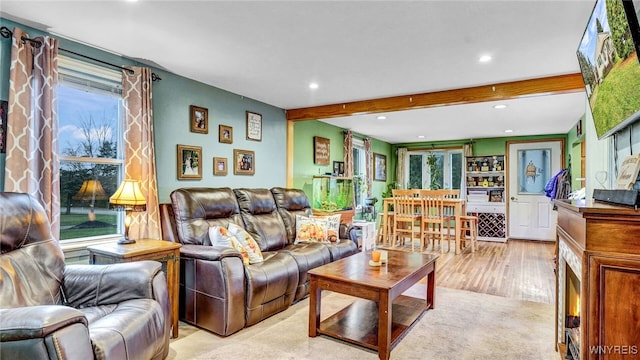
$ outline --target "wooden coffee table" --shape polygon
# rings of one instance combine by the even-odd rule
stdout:
[[[435,266],[437,255],[414,253],[399,251],[388,251],[388,262],[378,267],[369,266],[370,252],[362,252],[309,271],[311,287],[310,291],[309,336],[313,337],[322,334],[372,349],[377,351],[380,359],[389,360],[391,350],[419,317],[428,309],[435,308]],[[328,290],[360,298],[345,308],[327,318],[321,322],[321,290]],[[401,294],[425,277],[427,278],[426,299],[419,299]]]

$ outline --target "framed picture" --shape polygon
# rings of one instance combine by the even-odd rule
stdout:
[[[373,180],[378,181],[386,181],[387,177],[386,172],[387,172],[386,161],[386,155],[375,153],[373,153],[374,162],[373,163],[373,171],[374,175]]]
[[[316,136],[314,138],[314,163],[320,165],[329,165],[330,157],[330,139],[325,138]]]
[[[227,143],[231,144],[233,141],[233,130],[231,126],[221,125],[219,125],[219,142],[222,143]]]
[[[5,153],[6,151],[7,124],[8,110],[8,101],[0,101],[0,153]]]
[[[234,174],[239,175],[254,175],[255,171],[255,155],[254,151],[234,149],[233,154]]]
[[[215,157],[213,159],[213,174],[216,175],[227,175],[228,171],[227,164],[227,158]]]
[[[262,115],[254,112],[246,111],[246,137],[248,140],[261,141],[262,139]]]
[[[343,177],[344,175],[344,162],[342,161],[333,161],[333,175],[336,176]]]
[[[208,110],[205,108],[192,105],[190,107],[190,131],[198,133],[208,134]]]
[[[202,167],[201,163],[202,153],[202,147],[196,146],[183,145],[177,144],[177,172],[179,180],[190,179],[202,179]]]

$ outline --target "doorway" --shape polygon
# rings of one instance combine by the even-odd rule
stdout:
[[[564,162],[564,139],[547,139],[542,141],[522,142],[507,142],[508,164],[508,218],[509,238],[547,241],[555,241],[556,235],[557,214],[553,209],[553,201],[545,195],[544,189],[549,180],[553,177],[562,169]]]

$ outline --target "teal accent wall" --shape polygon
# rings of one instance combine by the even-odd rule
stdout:
[[[152,71],[161,77],[161,81],[153,83],[153,97],[154,129],[159,195],[160,202],[169,202],[169,192],[180,187],[260,187],[267,188],[286,185],[286,120],[284,110],[258,101],[189,79],[152,67]],[[203,173],[202,180],[177,180],[177,144],[203,146]],[[59,39],[59,47],[112,63],[120,65],[136,65],[145,66],[135,61],[64,39]],[[0,42],[0,100],[8,100],[10,56],[11,40],[2,38]],[[233,175],[232,159],[233,149],[251,150],[255,152],[255,175]],[[209,134],[191,133],[189,129],[189,105],[195,105],[209,109]],[[263,120],[262,141],[246,140],[246,110],[261,114]],[[213,176],[213,157],[228,157],[229,172],[227,176]],[[218,128],[220,124],[231,126],[233,130],[233,144],[218,143]],[[12,29],[17,26],[28,32],[33,37],[47,34],[0,17],[0,24]],[[4,171],[0,171],[0,189],[4,189]],[[0,167],[4,170],[5,163],[4,154],[0,154]]]

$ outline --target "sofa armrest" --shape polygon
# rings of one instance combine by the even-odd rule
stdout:
[[[43,338],[60,329],[76,323],[81,324],[86,327],[88,323],[86,318],[82,312],[76,309],[67,306],[55,305],[41,305],[7,309],[0,309],[0,342],[16,341],[37,338]]]
[[[64,274],[63,289],[67,304],[75,308],[120,303],[127,300],[148,298],[155,299],[155,294],[167,293],[166,282],[160,261],[143,261],[105,265],[66,265]],[[154,281],[155,276],[161,276],[165,281]],[[164,290],[159,291],[153,286],[165,286]]]
[[[228,257],[237,257],[242,259],[240,252],[233,248],[220,246],[189,245],[183,245],[180,249],[181,257],[184,257],[202,260],[218,261]]]
[[[0,359],[93,359],[94,355],[89,334],[87,319],[81,311],[66,306],[56,305],[39,305],[5,309],[0,309]]]

